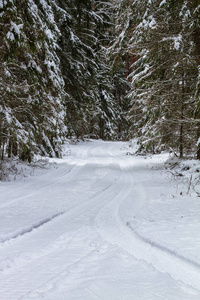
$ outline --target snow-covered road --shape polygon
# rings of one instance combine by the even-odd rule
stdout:
[[[57,165],[37,176],[32,176],[23,181],[0,183],[0,300],[28,300],[32,299],[61,300],[93,300],[97,299],[112,300],[155,300],[159,299],[176,300],[200,300],[200,236],[199,231],[200,221],[200,202],[176,195],[176,187],[162,175],[158,165],[167,157],[144,158],[125,155],[125,143],[95,141],[71,146],[71,155],[56,161]]]

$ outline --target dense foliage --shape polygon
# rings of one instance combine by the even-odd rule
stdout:
[[[60,61],[57,54],[58,47],[57,43],[60,33],[55,21],[51,5],[44,1],[35,1],[12,0],[8,1],[0,1],[0,17],[1,15],[0,29],[1,33],[0,38],[1,49],[0,54],[0,89],[1,93],[0,112],[1,116],[0,121],[0,143],[1,157],[3,158],[6,153],[8,156],[17,155],[24,159],[31,160],[32,153],[38,151],[43,154],[47,154],[52,156],[59,155],[59,148],[63,138],[64,132],[63,122],[64,118],[64,112],[62,103],[64,82],[60,70]]]
[[[0,54],[0,88],[1,92],[0,113],[0,144],[1,158],[15,156],[30,160],[34,153],[38,153],[53,156],[60,156],[60,146],[66,137],[74,136],[81,137],[87,134],[97,138],[113,138],[115,134],[116,107],[114,102],[112,76],[109,66],[106,48],[111,40],[109,29],[111,25],[110,16],[111,5],[106,1],[79,1],[45,0],[33,1],[14,0],[4,1],[0,0],[0,41],[1,45]]]
[[[126,51],[138,58],[132,63],[132,71],[129,77],[132,83],[130,92],[128,96],[131,101],[131,105],[130,116],[132,120],[133,132],[134,136],[138,137],[141,148],[148,151],[159,151],[166,148],[171,148],[178,151],[180,156],[194,149],[198,139],[199,133],[199,126],[198,122],[199,114],[199,69],[200,47],[200,31],[199,16],[200,6],[198,1],[189,1],[181,0],[177,1],[169,0],[154,0],[130,1],[124,0],[119,3],[119,12],[121,33],[115,43],[115,49],[122,52]]]
[[[168,148],[178,152],[182,156],[196,149],[198,158],[200,157],[200,5],[198,0],[120,0],[100,1],[86,0],[82,1],[76,0],[0,0],[0,149],[1,161],[6,156],[10,157],[17,156],[30,161],[34,153],[52,156],[60,156],[61,146],[65,139],[72,136],[81,137],[87,136],[105,139],[124,139],[137,137],[141,150],[153,152]]]

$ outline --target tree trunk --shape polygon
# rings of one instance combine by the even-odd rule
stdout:
[[[103,139],[104,139],[104,120],[100,117],[99,125],[100,127],[100,138]]]
[[[200,160],[200,148],[198,148],[197,153],[197,159]]]
[[[126,58],[126,79],[129,75],[129,66],[130,68],[129,61],[129,56],[127,53]]]
[[[183,71],[182,78],[182,87],[181,91],[182,93],[181,102],[182,100],[181,107],[181,120],[180,129],[179,144],[180,158],[184,157],[183,156],[184,140],[183,133],[184,135],[183,128],[184,112],[184,98],[185,86],[184,77],[184,73]]]
[[[183,156],[183,123],[181,123],[180,128],[179,144],[180,158],[184,157]]]
[[[1,152],[2,150],[1,155],[1,159],[3,162],[4,158],[4,152],[5,144],[6,143],[2,142],[1,150],[2,148]]]
[[[197,129],[197,142],[200,138],[200,123],[196,125],[198,126]],[[196,146],[198,147],[197,150],[197,159],[200,160],[200,144]]]

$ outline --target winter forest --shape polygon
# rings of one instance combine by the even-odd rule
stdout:
[[[0,0],[0,300],[162,300],[200,300],[200,88],[200,0]]]
[[[56,157],[61,156],[61,147],[65,140],[73,137],[82,138],[86,137],[108,140],[127,140],[136,138],[140,151],[158,153],[163,150],[174,151],[180,157],[192,154],[200,159],[200,0],[103,0],[99,1],[87,0],[0,0],[0,150],[1,162],[7,157],[17,157],[30,162],[34,154]]]

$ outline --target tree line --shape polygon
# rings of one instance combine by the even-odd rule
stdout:
[[[105,139],[126,139],[137,138],[140,150],[154,152],[171,149],[181,156],[195,151],[200,159],[200,21],[200,5],[198,0],[120,0],[103,1],[83,0],[0,0],[0,158],[17,156],[22,159],[31,161],[34,153],[51,156],[60,156],[62,145],[66,138],[86,136]]]
[[[143,0],[139,1],[123,0],[119,2],[118,13],[118,25],[120,32],[113,45],[113,51],[120,54],[121,51],[128,56],[137,57],[132,64],[132,71],[128,76],[131,83],[130,91],[127,96],[131,102],[129,116],[132,121],[132,132],[134,136],[138,138],[141,150],[156,152],[165,149],[170,149],[177,152],[181,157],[194,151],[197,151],[197,157],[200,158],[199,146],[200,142],[200,65],[200,5],[199,0]]]

